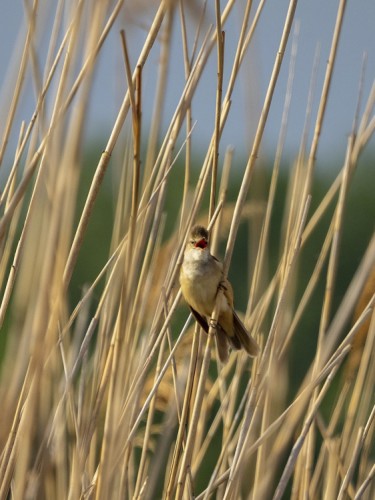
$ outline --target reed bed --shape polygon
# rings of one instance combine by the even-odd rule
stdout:
[[[288,188],[281,208],[283,215],[276,266],[270,266],[270,239],[292,91],[296,44],[289,61],[283,59],[287,45],[292,43],[297,1],[291,0],[280,24],[283,28],[256,130],[234,200],[227,200],[236,174],[232,149],[222,139],[236,82],[266,2],[215,1],[215,26],[207,24],[199,2],[161,1],[158,6],[135,62],[130,60],[127,33],[120,32],[124,2],[56,2],[53,22],[47,36],[41,21],[43,3],[24,1],[26,18],[24,43],[5,110],[0,156],[2,167],[0,209],[0,328],[2,351],[0,385],[1,414],[0,437],[0,499],[27,499],[222,498],[227,499],[336,498],[369,499],[375,496],[374,418],[375,352],[374,289],[375,239],[372,235],[337,308],[334,292],[349,195],[360,157],[374,134],[375,87],[365,96],[359,83],[358,104],[343,164],[319,203],[312,199],[317,154],[347,2],[340,0],[323,85],[311,87],[319,97],[316,110],[309,101],[300,149],[288,172]],[[177,278],[189,227],[198,220],[211,228],[213,252],[222,252],[225,273],[229,273],[240,227],[245,227],[250,241],[243,252],[250,272],[242,273],[241,292],[246,298],[244,322],[261,346],[261,354],[252,361],[243,353],[232,353],[225,367],[219,363],[211,336],[200,331],[181,300]],[[103,152],[89,174],[83,169],[91,91],[102,46],[114,31],[123,54],[123,79],[127,88]],[[260,149],[280,71],[288,63],[290,68],[280,139],[263,201],[248,196],[260,158]],[[212,78],[216,83],[215,122],[200,168],[193,162],[194,99],[209,58],[218,61]],[[174,25],[182,32],[185,84],[167,129],[161,125],[168,81],[175,76],[168,66]],[[302,333],[313,342],[311,357],[300,360],[302,377],[290,371],[290,353],[319,282],[325,284],[319,307],[319,326]],[[113,213],[108,213],[108,255],[102,260],[103,235],[96,234],[96,244],[85,249],[87,230],[96,227],[96,203],[110,178]],[[142,106],[143,73],[152,50],[160,51],[160,64],[155,79],[155,106],[151,112]],[[234,8],[240,8],[242,23],[234,56],[226,56],[225,29]],[[34,112],[16,131],[16,118],[27,84],[35,86]],[[324,231],[309,278],[301,284],[302,253],[316,242],[317,231]],[[95,277],[82,283],[83,248],[95,265]],[[196,37],[188,36],[187,8],[196,19]],[[38,49],[42,34],[49,51],[42,62]],[[173,192],[178,209],[168,214],[166,202]],[[230,68],[230,78],[223,80],[223,67]],[[149,114],[151,130],[143,123]]]

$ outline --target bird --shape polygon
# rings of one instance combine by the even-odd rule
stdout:
[[[180,271],[180,282],[182,294],[199,325],[208,333],[210,322],[219,288],[223,291],[218,305],[219,309],[215,335],[216,342],[220,361],[224,363],[229,359],[229,346],[236,350],[244,349],[250,357],[258,355],[259,347],[257,343],[250,335],[234,309],[233,289],[231,284],[223,274],[223,264],[210,253],[208,232],[206,228],[200,225],[195,225],[192,229],[188,238]]]

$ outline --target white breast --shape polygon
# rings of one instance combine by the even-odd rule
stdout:
[[[221,268],[219,263],[210,255],[208,251],[204,251],[193,249],[185,253],[184,262],[181,271],[181,288],[186,301],[199,313],[204,316],[210,316],[214,307],[217,289],[221,279]],[[227,306],[225,299],[223,306]]]

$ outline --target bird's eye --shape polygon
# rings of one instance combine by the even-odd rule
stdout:
[[[195,243],[195,241],[194,240],[190,240],[190,244],[194,245]]]

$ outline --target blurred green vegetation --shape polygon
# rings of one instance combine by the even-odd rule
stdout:
[[[334,295],[333,312],[337,308],[358,265],[374,229],[375,213],[375,201],[374,190],[375,184],[374,155],[366,155],[360,162],[350,185],[344,217],[344,223]],[[116,203],[116,185],[111,178],[111,162],[98,196],[77,263],[70,288],[70,302],[73,307],[81,297],[83,287],[93,281],[108,258]],[[306,366],[313,356],[319,325],[325,282],[325,271],[321,278],[298,328],[290,353],[290,368],[297,385],[303,374]],[[270,280],[276,268],[282,248],[282,222],[291,167],[286,164],[281,167],[271,223],[269,247],[268,275],[265,279],[266,283]],[[229,275],[236,292],[236,308],[243,312],[247,302],[246,292],[249,288],[249,284],[243,285],[244,276],[250,281],[252,272],[249,268],[248,236],[249,224],[241,224],[234,252]],[[307,284],[317,260],[337,198],[337,196],[302,251],[299,269],[299,280],[296,291],[298,301]],[[165,206],[165,211],[167,218],[165,237],[169,237],[177,226],[184,181],[183,160],[175,162],[168,185]],[[84,157],[77,207],[77,222],[101,153],[95,146],[87,151]],[[311,215],[325,195],[341,166],[330,165],[326,171],[318,163],[312,191]],[[270,181],[272,165],[262,165],[256,169],[248,196],[248,200],[256,200],[266,203]],[[235,158],[227,197],[227,201],[235,201],[240,187],[245,160]],[[196,157],[191,175],[192,187],[198,178],[201,159]],[[206,213],[208,205],[208,188],[200,213]],[[0,335],[0,357],[4,351],[6,335]],[[6,333],[10,319],[8,314],[3,329]],[[93,297],[99,297],[103,283],[101,283]],[[252,251],[251,262],[255,261],[256,243]],[[224,253],[226,244],[222,244],[219,253],[220,258]]]
[[[375,202],[374,189],[375,185],[374,158],[372,154],[361,159],[350,184],[344,216],[344,222],[334,294],[333,314],[340,303],[350,281],[362,257],[374,229],[375,213]],[[108,258],[116,200],[114,184],[111,180],[111,163],[102,188],[99,193],[70,288],[72,305],[81,297],[83,286],[93,280]],[[313,357],[319,328],[320,316],[325,284],[325,267],[314,293],[298,327],[289,355],[290,371],[293,375],[291,394],[298,385]],[[268,282],[276,269],[283,246],[282,224],[291,167],[288,163],[281,167],[272,217],[269,246],[268,276],[264,280]],[[236,308],[243,312],[246,306],[249,284],[243,285],[244,276],[250,280],[252,271],[249,267],[248,244],[249,224],[241,224],[234,252],[229,275],[236,292]],[[299,279],[295,293],[297,304],[302,296],[315,265],[337,201],[337,194],[329,208],[303,249],[298,270]],[[183,160],[175,162],[168,185],[165,206],[167,221],[165,232],[165,239],[169,237],[177,226],[183,189],[184,175]],[[311,216],[323,198],[341,167],[338,161],[336,166],[330,163],[329,167],[317,164],[312,193],[312,199],[309,214]],[[252,201],[256,200],[266,203],[270,181],[272,165],[261,165],[255,171],[248,197]],[[101,152],[93,148],[85,156],[78,208],[78,214],[81,209]],[[227,197],[227,201],[235,201],[240,187],[245,160],[235,158]],[[196,157],[191,175],[191,186],[198,180],[201,159]],[[200,213],[206,213],[208,205],[208,189]],[[224,256],[225,242],[220,249],[219,256]],[[255,260],[255,255],[251,255],[251,262]]]
[[[351,182],[344,214],[344,222],[334,294],[333,314],[339,305],[363,255],[374,229],[375,213],[375,202],[374,189],[375,185],[374,160],[372,155],[362,159]],[[70,287],[70,308],[74,307],[81,297],[83,288],[94,280],[108,259],[117,198],[116,185],[113,181],[110,163],[91,218]],[[325,286],[325,268],[296,332],[288,357],[290,381],[289,394],[292,398],[314,356]],[[257,242],[252,246],[249,259],[249,231],[259,232],[262,219],[258,217],[257,224],[241,223],[229,274],[236,293],[236,308],[244,312],[248,300],[247,293],[253,270],[250,263],[255,261]],[[286,164],[281,167],[272,218],[268,253],[267,272],[263,282],[268,283],[276,269],[284,243],[282,227],[291,167]],[[337,200],[337,194],[329,209],[302,250],[295,293],[296,306],[305,289],[315,265]],[[181,160],[173,168],[168,185],[165,207],[167,222],[164,238],[169,238],[177,226],[183,189],[184,167]],[[335,176],[342,167],[338,164],[325,171],[318,165],[314,181],[309,216],[313,213],[327,192]],[[101,152],[94,147],[85,154],[77,208],[77,223],[95,170],[99,160]],[[267,199],[272,169],[272,165],[260,165],[255,172],[248,197],[249,201],[259,201],[265,205]],[[227,200],[235,202],[241,183],[245,161],[238,160],[233,166]],[[217,449],[211,447],[205,459],[205,471],[198,475],[196,485],[198,489],[205,485],[208,472],[214,468],[219,451],[219,442]],[[7,315],[0,340],[0,360],[3,355],[7,332],[12,313]],[[186,317],[187,309],[182,306],[175,316],[176,332]],[[201,160],[197,158],[191,176],[192,187],[198,178]],[[335,381],[324,406],[329,407],[335,397]],[[94,308],[103,286],[102,282],[95,293],[92,307]],[[206,213],[208,205],[208,190],[200,213]],[[223,241],[218,256],[222,258],[226,249]],[[269,328],[272,319],[271,314],[265,327]],[[244,286],[244,279],[249,280]]]

